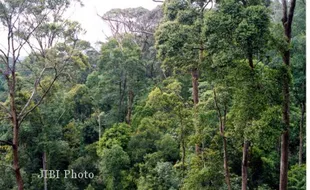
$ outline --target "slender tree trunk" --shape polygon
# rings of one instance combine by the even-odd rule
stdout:
[[[246,190],[247,189],[247,185],[248,171],[248,156],[249,142],[245,140],[243,146],[243,150],[242,167],[242,190]]]
[[[120,122],[123,122],[125,117],[124,116],[122,112],[123,103],[124,103],[125,94],[127,86],[127,80],[126,76],[122,75],[120,84],[119,85],[119,96],[120,94],[119,101],[119,107],[118,109],[119,113],[118,118]]]
[[[132,90],[129,90],[128,93],[128,106],[127,110],[126,123],[130,125],[131,123],[132,108],[134,96],[134,94]]]
[[[195,114],[195,123],[196,131],[196,135],[199,135],[199,132],[197,128],[197,107],[196,107],[199,101],[198,92],[198,79],[199,77],[198,70],[199,69],[195,68],[191,70],[192,80],[192,84],[193,92],[192,92],[194,104]],[[200,145],[196,143],[195,146],[195,150],[196,154],[199,154],[200,152]]]
[[[217,97],[215,89],[213,89],[215,106],[217,110],[218,114],[219,122],[219,131],[221,136],[223,140],[223,151],[224,153],[223,158],[223,162],[225,179],[228,189],[229,190],[231,190],[230,176],[228,164],[227,144],[227,143],[225,135],[225,131],[226,119],[227,111],[226,106],[224,106],[224,110],[223,119],[222,116],[221,111],[217,101]]]
[[[289,145],[289,137],[290,115],[289,111],[290,101],[290,92],[289,88],[290,78],[290,51],[288,47],[283,53],[282,51],[282,57],[285,69],[283,75],[283,101],[282,114],[282,118],[284,125],[284,130],[281,136],[281,147],[280,170],[280,179],[279,190],[287,190],[288,175],[288,167]],[[291,35],[292,25],[294,13],[296,2],[296,0],[291,0],[290,3],[289,11],[288,13],[287,0],[282,0],[283,12],[282,22],[287,43],[289,45],[291,41]]]
[[[198,79],[199,77],[198,70],[199,69],[195,68],[191,70],[192,79],[193,95],[193,99],[195,107],[197,105],[199,101],[198,92]]]
[[[289,147],[289,130],[290,120],[289,107],[290,103],[289,86],[289,71],[287,68],[284,75],[283,73],[283,98],[282,119],[284,123],[284,130],[281,135],[281,148],[280,169],[280,184],[279,189],[282,190],[287,190],[288,176],[288,167]],[[288,67],[290,66],[285,66]]]
[[[227,145],[227,141],[225,135],[225,128],[226,122],[227,110],[225,105],[224,108],[224,114],[221,127],[221,135],[223,139],[223,143],[224,159],[224,163],[225,177],[226,183],[228,187],[228,190],[231,190],[230,176],[228,164],[228,160]]]
[[[226,138],[223,134],[222,139],[223,137],[223,143],[224,159],[224,165],[225,175],[225,179],[228,189],[229,190],[231,190],[230,176],[228,164],[228,160],[227,147],[227,143]]]
[[[303,145],[303,127],[304,121],[305,107],[305,103],[302,103],[301,106],[301,116],[299,136],[299,165],[303,164],[302,163],[302,159]]]
[[[118,118],[120,121],[121,113],[122,99],[122,80],[120,80],[119,85],[119,95],[118,110]]]
[[[182,176],[184,179],[185,173],[185,165],[186,149],[185,136],[184,132],[185,134],[185,128],[183,122],[183,117],[181,113],[181,109],[179,109],[179,114],[178,114],[180,121],[181,126],[181,130],[180,139],[181,143],[182,159],[181,157],[182,165]]]
[[[248,57],[249,65],[251,68],[252,70],[254,68],[253,57],[252,49],[249,49],[248,52]]]
[[[182,149],[182,174],[183,178],[185,174],[185,163],[186,151],[185,153],[186,150],[184,137],[182,137],[181,145]]]
[[[18,151],[19,143],[19,123],[17,117],[16,109],[15,105],[15,101],[14,84],[11,84],[10,87],[10,102],[12,119],[13,129],[13,166],[17,183],[18,187],[18,190],[23,190],[23,182],[22,177],[20,172],[19,159]],[[15,78],[14,76],[13,78]]]
[[[288,159],[289,137],[289,131],[287,130],[283,132],[281,136],[281,152],[280,169],[280,190],[287,190],[287,185],[288,181],[287,177],[288,173]]]
[[[11,116],[11,120],[13,127],[13,141],[12,145],[13,149],[13,167],[15,174],[16,179],[18,188],[18,190],[23,190],[23,182],[22,177],[20,172],[19,159],[18,151],[19,143],[19,126],[20,128],[19,122],[17,116],[17,112],[15,102],[15,90],[16,76],[14,63],[13,62],[12,76],[11,80],[7,75],[6,78],[9,90],[10,108]],[[15,60],[15,56],[13,53],[13,60]],[[9,65],[7,65],[7,69],[9,72]],[[8,62],[9,64],[9,59]]]
[[[43,170],[45,171],[47,167],[46,166],[47,161],[46,158],[46,153],[44,150],[43,154],[43,158],[42,156],[43,162]],[[44,178],[44,190],[47,190],[47,178],[44,177],[43,180]]]

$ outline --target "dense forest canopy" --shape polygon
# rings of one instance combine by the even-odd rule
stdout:
[[[297,190],[306,189],[306,138],[305,134],[306,112],[306,55],[305,0],[218,0],[163,0],[153,11],[141,7],[110,10],[98,15],[104,23],[108,24],[112,34],[102,43],[99,51],[89,42],[79,38],[85,31],[78,22],[65,19],[64,14],[73,2],[82,3],[78,0],[1,0],[0,5],[0,27],[5,30],[6,40],[0,43],[0,190],[26,189],[85,190],[103,189],[112,190],[132,189],[145,190],[225,190],[253,189],[260,190],[276,189],[285,190]],[[47,173],[49,177],[38,177],[46,170],[60,173]],[[20,57],[25,48],[29,51],[26,57]],[[73,175],[67,178],[68,171]],[[72,173],[79,175],[77,180]]]

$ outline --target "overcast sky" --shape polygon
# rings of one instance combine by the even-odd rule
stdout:
[[[105,38],[105,34],[109,36],[109,29],[105,23],[97,16],[97,13],[102,16],[106,12],[114,8],[133,8],[141,6],[150,10],[156,7],[159,3],[154,2],[151,0],[83,0],[84,8],[77,5],[68,10],[67,13],[70,20],[75,20],[81,23],[83,28],[88,32],[83,36],[81,38],[91,42],[91,43],[95,43],[97,41],[103,41]]]
[[[97,16],[97,13],[102,16],[106,12],[114,8],[129,8],[142,7],[146,8],[150,10],[156,7],[160,3],[156,3],[151,0],[82,0],[84,6],[82,7],[77,4],[74,5],[66,11],[65,16],[66,19],[77,21],[81,24],[83,28],[88,32],[84,35],[79,38],[90,42],[94,45],[98,41],[105,41],[106,35],[110,34],[108,26]],[[0,28],[0,49],[6,49],[7,45],[6,37],[6,33],[4,29]],[[27,48],[21,52],[22,56],[27,56]]]

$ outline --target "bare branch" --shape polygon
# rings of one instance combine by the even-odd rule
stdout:
[[[5,55],[5,53],[1,48],[0,51],[1,52],[7,61],[8,57],[6,53]],[[4,61],[5,63],[7,62],[5,61]]]
[[[46,69],[46,67],[44,67],[40,73],[39,77],[35,80],[34,84],[34,88],[32,92],[30,97],[27,102],[18,116],[19,119],[23,114],[26,109],[27,109],[31,102],[37,90],[37,87],[40,82],[41,79]]]
[[[132,26],[125,22],[120,20],[110,18],[102,16],[101,16],[98,14],[97,14],[99,17],[105,21],[109,22],[110,27],[115,30],[114,26],[113,26],[112,22],[114,22],[122,24],[126,26],[130,32],[137,33],[144,33],[148,34],[153,35],[153,33],[148,31],[146,31],[140,30],[142,31],[137,30],[133,30],[132,27]],[[123,29],[126,31],[126,28]],[[117,32],[118,34],[118,29]]]
[[[26,114],[22,115],[19,115],[20,119],[20,125],[26,117],[35,109],[39,106],[52,87],[59,76],[60,75],[56,75],[58,74],[56,73],[54,78],[48,88],[43,94],[40,99],[31,109],[24,113]]]
[[[29,39],[31,36],[43,22],[46,18],[46,14],[39,22],[28,34],[23,40],[25,41],[19,44],[19,46],[15,49],[13,49],[14,54],[17,49],[18,53],[16,57],[16,59],[18,59],[20,55],[20,52],[23,46],[27,43],[29,44]]]

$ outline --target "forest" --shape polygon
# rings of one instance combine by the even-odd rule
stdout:
[[[87,32],[79,22],[66,19],[63,14],[74,2],[83,7],[83,2],[79,0],[0,0],[0,27],[1,31],[0,50],[0,190],[136,190],[302,190],[306,188],[306,0],[154,0],[159,5],[151,10],[139,7],[121,9],[116,8],[104,13],[99,10],[98,15],[102,22],[93,25],[107,24],[112,34],[106,38],[102,33],[102,41],[95,45],[78,37]],[[39,177],[42,171],[49,171],[45,177]],[[76,173],[78,177],[67,176],[67,172]],[[27,52],[27,56],[22,56],[23,52]]]

